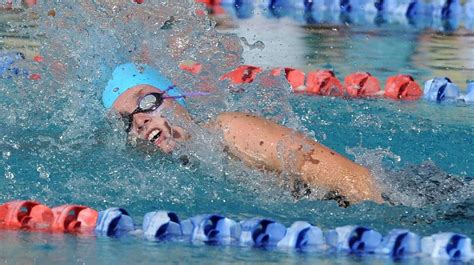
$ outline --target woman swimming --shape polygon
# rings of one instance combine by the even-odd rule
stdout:
[[[216,130],[223,135],[225,150],[231,155],[240,159],[248,166],[278,173],[283,171],[288,172],[300,182],[330,191],[336,197],[340,197],[350,202],[358,202],[366,200],[382,202],[381,193],[368,169],[359,165],[321,144],[307,137],[303,134],[260,117],[244,113],[232,112],[218,114],[217,119],[203,126],[210,130]],[[187,123],[194,123],[185,107],[184,94],[157,70],[147,65],[137,65],[130,63],[118,66],[113,73],[113,77],[109,82],[103,93],[103,104],[106,108],[116,110],[125,120],[128,134],[151,143],[164,153],[172,153],[179,142],[185,142],[193,136],[181,126],[173,123],[162,115],[163,111],[171,112],[173,117]]]

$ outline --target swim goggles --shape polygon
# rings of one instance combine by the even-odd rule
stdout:
[[[164,92],[155,92],[146,94],[138,99],[137,108],[133,112],[129,113],[120,113],[125,126],[125,131],[129,134],[133,126],[133,116],[138,113],[147,113],[152,112],[159,108],[162,104],[165,98],[181,98],[185,97],[184,95],[176,96],[164,96],[165,92],[173,88],[171,87]]]
[[[146,94],[138,99],[137,108],[133,112],[129,113],[120,113],[127,134],[130,133],[133,126],[133,116],[138,113],[147,113],[152,112],[158,109],[162,104],[165,99],[174,99],[190,97],[201,96],[207,96],[211,94],[208,92],[195,92],[183,93],[180,95],[173,96],[169,95],[164,95],[169,91],[176,88],[174,86],[170,86],[165,91],[159,92],[154,92]]]

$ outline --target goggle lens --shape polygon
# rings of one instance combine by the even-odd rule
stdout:
[[[151,93],[153,94],[148,94],[141,98],[139,102],[139,108],[138,108],[140,112],[143,112],[155,110],[157,108],[162,104],[163,100],[163,98],[161,94],[157,93]]]

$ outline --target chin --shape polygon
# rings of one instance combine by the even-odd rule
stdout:
[[[160,146],[158,146],[159,150],[161,150],[163,153],[168,154],[173,153],[171,152],[175,149],[176,143],[172,142],[169,142]]]

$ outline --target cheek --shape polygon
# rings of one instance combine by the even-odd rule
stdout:
[[[165,119],[164,124],[164,125],[169,132],[173,132],[172,131],[171,127]]]
[[[173,138],[178,139],[182,138],[182,136],[178,129],[176,129],[172,131],[172,136]]]

